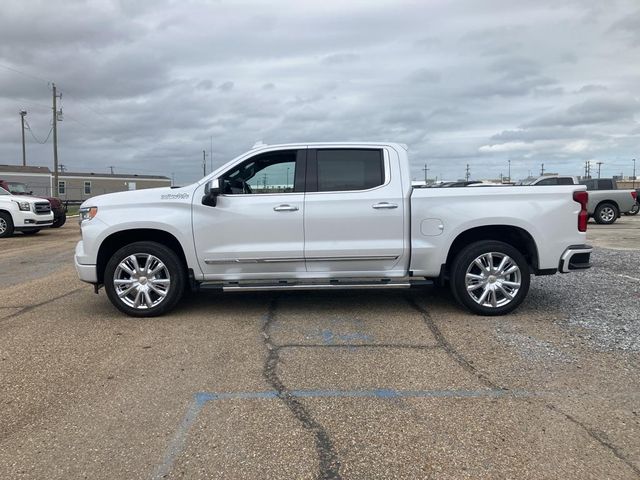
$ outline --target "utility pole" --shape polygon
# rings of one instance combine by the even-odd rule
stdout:
[[[203,155],[203,177],[206,176],[206,151],[204,150],[202,151]]]
[[[543,176],[544,174],[544,163],[541,163],[541,167],[540,176]]]
[[[590,177],[590,163],[589,161],[585,161],[585,179],[589,179]]]
[[[213,154],[212,147],[213,143],[212,136],[210,136],[210,150],[209,154],[210,158],[210,166],[212,172],[213,170]]]
[[[57,102],[56,104],[58,98],[62,99],[62,94],[58,95],[57,92],[55,83],[52,83],[53,103],[53,142],[54,164],[54,197],[59,197],[58,163],[57,136],[57,125],[58,117]]]
[[[636,171],[636,158],[632,159],[633,163],[633,188],[635,189]]]
[[[598,161],[597,163],[598,169],[598,179],[602,178],[601,177],[601,166],[603,163],[602,161]]]
[[[426,185],[428,178],[428,173],[429,169],[426,162],[425,161],[424,168],[422,169],[424,172],[424,177],[425,185]]]
[[[469,181],[470,175],[470,169],[469,164],[466,164],[466,168],[465,177],[466,181]]]
[[[508,163],[508,179],[510,183],[511,181],[511,161],[509,158]]]
[[[111,175],[115,174],[114,173],[114,166],[109,166]]]
[[[20,113],[21,118],[21,122],[22,144],[22,148],[23,166],[26,166],[26,155],[25,140],[25,136],[24,117],[26,116],[27,112],[26,110],[22,110],[18,113]]]

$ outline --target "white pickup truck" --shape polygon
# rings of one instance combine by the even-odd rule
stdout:
[[[103,284],[110,300],[121,311],[133,316],[155,316],[174,308],[186,289],[213,288],[229,291],[292,289],[403,288],[434,283],[449,284],[457,301],[473,312],[489,316],[509,313],[523,301],[529,288],[531,274],[542,275],[588,268],[592,248],[585,244],[588,196],[584,186],[431,189],[412,187],[406,146],[390,143],[329,143],[259,146],[231,161],[195,184],[177,188],[162,188],[109,194],[88,199],[80,208],[82,237],[75,250],[75,265],[81,280],[94,284],[96,293]]]
[[[16,231],[21,232],[28,235],[37,233],[42,228],[49,227],[53,224],[54,216],[51,210],[51,206],[49,201],[41,198],[21,196],[14,195],[0,187],[0,238],[11,236]]]

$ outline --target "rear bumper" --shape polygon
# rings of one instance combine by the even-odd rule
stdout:
[[[558,270],[562,273],[568,273],[572,271],[587,269],[591,267],[590,258],[592,251],[592,247],[589,245],[572,245],[566,249],[560,259]]]

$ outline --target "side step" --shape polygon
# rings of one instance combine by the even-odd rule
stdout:
[[[220,282],[204,282],[199,285],[200,289],[212,289],[221,290],[226,292],[241,291],[260,291],[283,290],[318,290],[333,289],[337,290],[348,289],[400,289],[409,288],[417,286],[424,286],[433,285],[433,281],[424,279],[418,280],[411,279],[410,281],[392,281],[389,279],[383,279],[378,281],[366,280],[361,281],[332,279],[327,281],[279,281],[275,282],[271,281],[254,281],[238,282],[234,281]]]

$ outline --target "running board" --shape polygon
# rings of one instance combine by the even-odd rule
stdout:
[[[377,281],[331,280],[327,282],[280,281],[276,282],[255,281],[253,282],[204,282],[200,284],[200,289],[212,289],[221,290],[226,292],[239,291],[260,291],[283,290],[295,290],[356,289],[404,289],[419,286],[424,286],[433,285],[433,281],[424,279],[419,280],[401,281],[392,281],[388,279]]]

